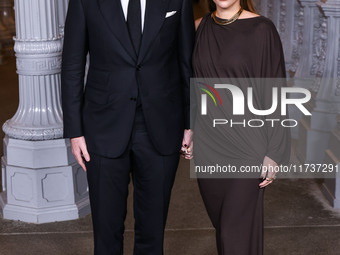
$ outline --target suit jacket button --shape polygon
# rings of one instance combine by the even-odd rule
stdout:
[[[137,69],[138,72],[141,68],[141,65],[137,65],[136,69]]]
[[[137,99],[133,97],[131,97],[130,100],[133,101],[137,101]]]

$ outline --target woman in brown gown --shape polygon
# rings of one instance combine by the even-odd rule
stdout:
[[[196,42],[193,57],[193,66],[195,78],[285,78],[285,65],[281,42],[274,24],[268,19],[255,13],[251,0],[210,0],[211,12],[195,23],[197,27]],[[249,178],[236,179],[224,178],[198,178],[199,188],[208,213],[216,232],[218,255],[261,255],[263,251],[263,203],[264,187],[273,182],[273,175],[263,179]],[[237,126],[223,130],[225,139],[221,148],[215,151],[224,150],[224,157],[236,166],[256,164],[271,165],[285,164],[289,161],[290,149],[290,130],[277,124],[274,128],[245,129],[241,126]],[[270,108],[272,91],[270,87],[266,88],[252,88],[256,91],[254,107],[257,103],[257,109],[264,107]],[[231,99],[223,109],[231,109],[225,113],[227,119],[232,117],[232,101]],[[195,144],[204,138],[195,135]],[[233,18],[230,23],[225,25],[232,16]],[[236,15],[240,9],[240,16]],[[245,88],[241,88],[245,94]]]

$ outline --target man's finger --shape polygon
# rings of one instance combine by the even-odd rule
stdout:
[[[86,171],[86,167],[84,163],[83,158],[81,156],[80,151],[78,152],[74,155],[78,163],[83,169],[85,171]]]
[[[82,153],[86,161],[89,162],[90,160],[90,156],[87,150],[86,146],[86,144],[84,148],[82,148]]]
[[[79,161],[81,162],[78,161],[79,165],[80,165],[86,173],[87,170],[85,164],[83,160]]]

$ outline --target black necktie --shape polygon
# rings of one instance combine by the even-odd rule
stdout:
[[[140,47],[140,44],[142,35],[141,20],[141,5],[140,0],[129,0],[128,9],[127,20],[127,24],[130,36],[134,47],[137,54],[138,55]]]

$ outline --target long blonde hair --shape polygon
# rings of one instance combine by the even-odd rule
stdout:
[[[243,9],[251,12],[256,13],[256,11],[254,7],[254,5],[252,0],[240,0],[240,4]],[[210,12],[214,12],[216,9],[216,5],[213,0],[208,0],[209,8]]]

